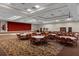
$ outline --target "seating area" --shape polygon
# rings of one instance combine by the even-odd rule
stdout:
[[[30,40],[31,43],[35,44],[35,42],[37,46],[39,44],[40,45],[45,43],[46,45],[47,43],[47,42],[51,40],[59,43],[64,44],[69,46],[69,44],[73,46],[77,46],[77,42],[78,38],[76,36],[75,38],[75,34],[74,36],[72,32],[70,37],[70,33],[68,33],[62,34],[61,32],[59,36],[57,32],[57,34],[52,32],[50,33],[49,31],[46,35],[46,33],[42,34],[41,32],[38,34],[34,32],[31,34],[24,34],[26,33],[22,34],[17,34],[17,38],[21,40],[28,40],[26,39]]]
[[[28,32],[29,33],[25,32],[27,33],[17,33],[14,35],[6,34],[8,35],[0,35],[0,39],[1,37],[0,42],[0,55],[7,55],[8,56],[9,55],[14,56],[18,55],[17,56],[25,55],[23,56],[55,56],[60,54],[60,52],[65,48],[63,47],[77,48],[78,41],[77,43],[78,40],[77,37],[73,36],[69,36],[68,35],[66,36],[65,36],[61,35],[63,36],[58,36],[58,34],[53,32],[48,32],[47,34],[47,31],[45,35],[45,32],[43,35],[40,31],[40,35],[35,32],[30,32],[32,33]],[[6,37],[8,38],[5,38]],[[7,44],[4,44],[5,43]]]

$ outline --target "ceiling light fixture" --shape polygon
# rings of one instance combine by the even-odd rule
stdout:
[[[56,22],[59,22],[59,20],[56,20]]]
[[[40,8],[40,6],[39,5],[35,5],[35,8]]]
[[[31,12],[32,10],[31,9],[27,9],[27,11]]]
[[[71,18],[67,18],[67,21],[71,21],[72,19]]]

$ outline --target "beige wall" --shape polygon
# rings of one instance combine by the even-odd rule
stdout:
[[[43,24],[39,25],[34,25],[32,26],[32,30],[38,29],[42,27],[43,28],[48,28],[49,31],[59,31],[60,29],[60,27],[68,27],[66,28],[71,27],[72,27],[72,31],[77,32],[79,32],[79,22],[74,22],[70,23],[65,23],[53,24],[47,24],[41,25]]]
[[[40,29],[43,25],[41,24],[32,24],[32,31]]]

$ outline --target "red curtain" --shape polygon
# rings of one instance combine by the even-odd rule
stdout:
[[[12,22],[8,22],[8,31],[22,31],[31,30],[31,24],[22,23]]]

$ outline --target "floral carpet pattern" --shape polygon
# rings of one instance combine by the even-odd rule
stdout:
[[[64,46],[61,45],[57,43],[52,41],[50,42],[48,42],[48,44],[44,46],[37,46],[30,44],[30,40],[19,40],[16,38],[11,38],[9,39],[0,39],[0,55],[5,56],[55,56],[62,50]],[[9,37],[11,37],[10,35]]]

